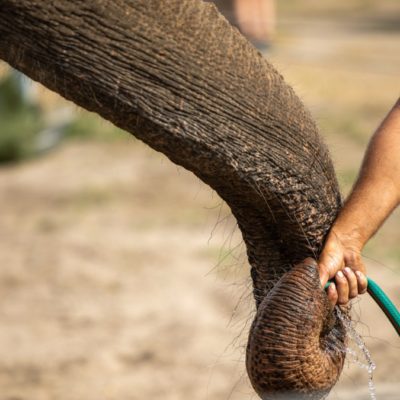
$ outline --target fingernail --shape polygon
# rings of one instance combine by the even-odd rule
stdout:
[[[360,278],[364,277],[363,276],[363,274],[359,271],[355,271],[355,274]]]
[[[351,273],[351,268],[349,267],[345,267],[345,269],[344,269],[346,273],[349,273],[347,274]]]
[[[344,278],[344,275],[342,271],[338,271],[337,274],[338,277],[340,278]]]

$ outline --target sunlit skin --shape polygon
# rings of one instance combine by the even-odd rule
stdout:
[[[400,98],[371,138],[358,178],[338,217],[334,223],[326,241],[319,260],[319,265],[321,284],[325,285],[329,279],[334,279],[327,291],[328,297],[332,305],[338,304],[343,305],[360,294],[365,293],[367,289],[366,270],[362,260],[361,253],[365,245],[400,202]]]

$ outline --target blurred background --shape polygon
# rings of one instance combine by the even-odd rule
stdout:
[[[0,63],[0,400],[90,399],[255,399],[246,377],[244,359],[246,337],[253,314],[253,303],[244,246],[231,214],[219,197],[191,174],[105,121],[76,107]],[[396,0],[349,0],[345,2],[306,0],[276,1],[253,13],[263,0],[235,1],[219,1],[217,5],[279,70],[312,112],[332,153],[343,194],[347,194],[357,174],[369,137],[399,96],[400,80],[400,2]],[[398,399],[400,387],[400,343],[392,327],[367,295],[353,305],[354,318],[375,363],[374,381],[378,399]],[[400,307],[400,214],[397,210],[369,245],[364,254],[369,273]],[[329,399],[370,399],[367,370],[350,361]]]

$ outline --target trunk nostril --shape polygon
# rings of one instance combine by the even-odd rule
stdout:
[[[342,322],[330,308],[326,295],[320,288],[318,272],[314,266],[299,264],[282,277],[260,304],[250,332],[246,362],[249,376],[253,386],[262,399],[320,399],[324,398],[336,382],[342,369],[345,356],[344,350],[346,333]]]

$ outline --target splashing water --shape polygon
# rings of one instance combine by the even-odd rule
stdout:
[[[354,363],[361,368],[367,370],[368,374],[368,386],[371,400],[377,400],[375,386],[373,380],[373,371],[375,370],[376,366],[371,357],[371,355],[364,342],[362,338],[355,329],[354,325],[349,317],[342,313],[338,306],[336,309],[338,318],[341,320],[345,327],[349,338],[351,342],[345,351],[348,356],[348,360]],[[357,347],[357,351],[352,348],[350,348],[351,344],[353,344]],[[360,353],[360,349],[362,354],[362,358],[361,360]]]

